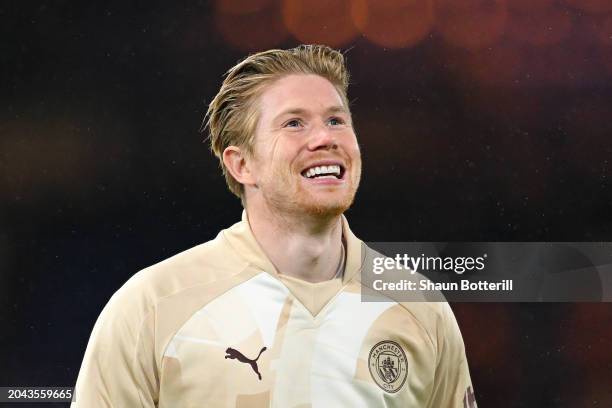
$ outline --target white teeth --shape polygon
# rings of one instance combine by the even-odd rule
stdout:
[[[339,176],[341,171],[340,166],[338,165],[331,165],[327,166],[319,166],[313,167],[307,170],[304,174],[307,178],[311,178],[317,175],[323,174],[325,176],[321,176],[318,178],[326,177],[326,178]]]

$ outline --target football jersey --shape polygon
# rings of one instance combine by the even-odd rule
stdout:
[[[97,320],[89,341],[76,386],[73,407],[276,407],[289,408],[322,407],[451,407],[476,408],[461,334],[450,308],[446,302],[419,302],[401,303],[393,301],[362,302],[361,295],[360,271],[367,247],[350,232],[346,219],[342,217],[346,254],[344,273],[340,278],[318,283],[311,283],[279,274],[257,243],[244,213],[242,221],[223,231],[213,240],[193,248],[137,273],[113,295]]]

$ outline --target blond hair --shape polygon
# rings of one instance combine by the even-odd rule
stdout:
[[[244,150],[247,155],[252,153],[254,136],[258,118],[256,102],[264,87],[274,81],[291,74],[315,74],[329,80],[336,89],[348,109],[347,91],[349,79],[349,74],[346,68],[343,54],[326,46],[320,45],[302,45],[288,50],[269,50],[251,55],[233,67],[228,71],[219,91],[210,104],[204,120],[204,127],[209,129],[210,148],[218,158],[229,189],[244,202],[244,186],[233,178],[223,162],[222,154],[228,146],[237,146]]]

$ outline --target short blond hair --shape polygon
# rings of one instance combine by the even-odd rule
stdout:
[[[203,128],[209,129],[210,148],[218,158],[229,189],[244,202],[244,186],[233,178],[223,162],[222,154],[228,146],[238,146],[248,154],[252,154],[254,136],[258,118],[256,102],[264,87],[274,81],[291,74],[315,74],[329,80],[338,92],[346,106],[349,110],[347,94],[349,74],[346,68],[344,55],[338,51],[322,45],[301,45],[295,48],[284,50],[274,49],[250,55],[228,71],[219,91],[210,104],[205,117]]]

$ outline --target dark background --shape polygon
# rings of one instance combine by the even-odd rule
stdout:
[[[110,296],[136,271],[211,238],[240,218],[241,205],[227,190],[217,164],[198,130],[205,110],[228,68],[252,51],[317,42],[345,49],[353,82],[349,94],[363,155],[364,177],[355,205],[347,214],[355,234],[368,241],[610,241],[612,237],[611,141],[612,131],[612,2],[608,0],[435,0],[232,1],[200,2],[66,2],[2,2],[0,15],[0,386],[73,385],[94,320]],[[612,307],[608,304],[481,304],[452,304],[462,329],[479,407],[612,407]]]

